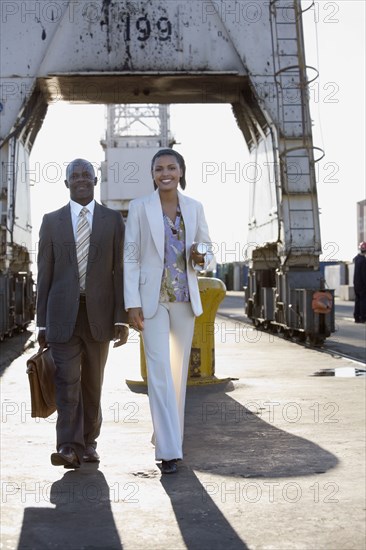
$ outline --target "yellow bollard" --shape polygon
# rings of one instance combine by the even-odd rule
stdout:
[[[229,378],[219,379],[215,377],[215,318],[219,305],[226,295],[226,288],[223,282],[219,279],[208,277],[199,277],[198,281],[203,310],[202,315],[196,318],[192,344],[187,384],[188,386],[206,384],[221,383],[229,381]],[[143,380],[139,381],[132,381],[126,380],[127,385],[134,385],[147,386],[147,372],[143,341],[140,335],[140,370]]]
[[[202,315],[196,318],[192,344],[187,384],[192,385],[209,384],[227,381],[230,379],[217,379],[215,375],[215,318],[219,305],[226,295],[226,288],[223,282],[219,279],[207,277],[199,277],[198,279],[200,294],[203,310]]]

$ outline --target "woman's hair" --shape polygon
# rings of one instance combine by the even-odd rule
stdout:
[[[153,172],[154,162],[155,164],[156,159],[162,156],[166,156],[167,155],[175,157],[182,171],[182,175],[180,179],[180,187],[184,190],[186,186],[186,181],[185,177],[186,171],[186,167],[184,159],[182,155],[175,150],[169,148],[165,148],[158,151],[153,157],[151,163],[151,172]],[[154,180],[154,188],[156,189],[157,187]]]

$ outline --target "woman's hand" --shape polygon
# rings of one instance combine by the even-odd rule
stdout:
[[[197,247],[198,243],[193,243],[191,247],[190,253],[191,255],[191,259],[195,264],[203,267],[205,263],[205,253],[200,253],[197,251]]]
[[[138,307],[134,308],[130,308],[128,311],[128,321],[130,326],[134,329],[140,331],[142,331],[144,327],[144,319],[142,309],[141,307]]]

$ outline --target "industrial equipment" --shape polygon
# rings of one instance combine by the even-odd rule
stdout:
[[[319,269],[321,247],[316,182],[314,164],[324,154],[313,144],[308,92],[309,75],[317,73],[306,66],[302,22],[303,12],[300,0],[271,0],[267,2],[248,0],[216,1],[148,0],[56,0],[52,2],[29,1],[1,2],[1,121],[2,271],[5,276],[10,268],[6,260],[23,244],[28,250],[27,215],[16,213],[22,197],[27,202],[29,182],[22,179],[22,165],[27,166],[29,153],[50,102],[62,100],[73,102],[119,104],[230,103],[251,155],[253,167],[249,237],[252,249],[249,283],[245,293],[247,314],[258,325],[296,335],[318,345],[334,330],[334,311],[331,292],[325,290]],[[309,3],[307,9],[313,9],[314,3]]]

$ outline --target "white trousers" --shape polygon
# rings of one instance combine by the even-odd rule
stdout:
[[[184,454],[182,448],[184,429],[184,413],[188,370],[195,319],[190,302],[170,302],[168,303],[159,303],[157,312],[153,318],[144,320],[143,336],[147,370],[149,402],[154,430],[155,450],[155,459],[160,460],[182,459]]]

